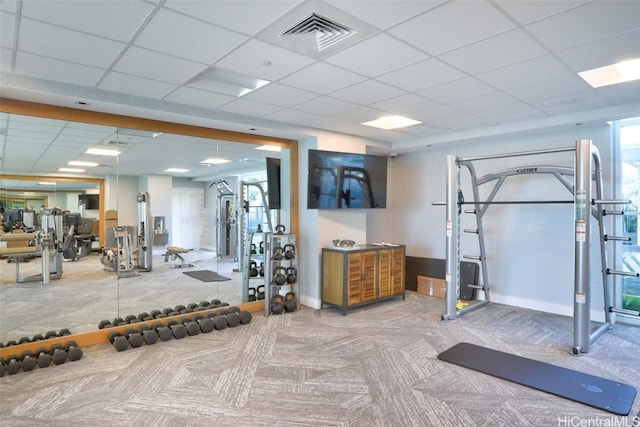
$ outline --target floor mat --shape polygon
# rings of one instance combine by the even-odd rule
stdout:
[[[542,362],[467,343],[460,343],[437,355],[438,359],[448,362],[555,395],[609,412],[620,415],[628,415],[631,410],[636,393],[636,389],[628,385]]]
[[[210,270],[198,270],[194,271],[185,271],[182,273],[202,281],[206,282],[227,281],[232,279],[222,276],[215,272]]]

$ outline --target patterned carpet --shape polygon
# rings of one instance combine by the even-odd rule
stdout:
[[[3,426],[370,426],[556,426],[585,425],[639,425],[640,397],[636,397],[630,417],[621,417],[437,360],[437,354],[462,340],[622,382],[640,389],[640,328],[617,325],[592,345],[590,353],[577,357],[570,354],[572,322],[569,318],[494,304],[449,322],[440,322],[443,301],[409,292],[405,301],[395,299],[353,311],[344,317],[335,309],[314,310],[306,308],[296,313],[267,317],[257,314],[249,325],[128,350],[119,354],[107,343],[86,348],[83,360],[0,378],[0,421]]]

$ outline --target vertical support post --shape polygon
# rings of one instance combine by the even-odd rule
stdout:
[[[574,198],[574,219],[575,223],[574,272],[574,344],[572,350],[574,354],[585,353],[589,351],[590,335],[590,267],[589,263],[590,239],[590,224],[591,208],[590,204],[592,179],[591,178],[592,165],[591,140],[579,140],[576,144]]]
[[[446,266],[445,279],[446,283],[445,312],[441,320],[452,320],[456,318],[457,314],[457,309],[456,305],[460,287],[459,262],[459,215],[458,194],[459,186],[457,157],[454,155],[447,155],[446,160]]]

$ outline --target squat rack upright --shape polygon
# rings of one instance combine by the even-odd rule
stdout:
[[[590,344],[612,326],[610,312],[615,311],[609,284],[609,275],[639,275],[635,273],[608,269],[604,242],[608,240],[628,240],[627,237],[607,236],[603,219],[607,215],[621,215],[622,211],[606,211],[603,205],[629,204],[629,200],[602,199],[603,186],[599,151],[590,140],[579,140],[574,147],[518,152],[484,156],[461,158],[454,155],[446,155],[446,203],[434,202],[439,205],[446,205],[446,286],[445,311],[441,320],[452,320],[463,313],[479,308],[491,302],[486,264],[482,218],[490,204],[525,203],[574,203],[574,251],[573,354],[588,353]],[[464,257],[480,261],[483,284],[477,287],[484,291],[485,300],[473,302],[461,309],[457,308],[460,285],[460,216],[463,204],[473,204],[475,209],[464,212],[475,214],[477,229],[463,231],[478,234],[480,255]],[[507,177],[533,173],[554,175],[573,195],[573,201],[512,201],[498,202],[492,201]],[[555,166],[543,166],[519,167],[493,172],[478,178],[472,163],[481,160],[566,152],[575,151],[575,169]],[[605,323],[591,333],[590,316],[590,256],[589,251],[591,238],[590,221],[592,216],[598,221],[604,295]],[[464,202],[460,188],[460,166],[466,167],[471,175],[474,202]],[[492,181],[496,182],[486,201],[479,201],[479,186]],[[574,176],[573,184],[567,176]],[[595,189],[595,197],[590,196]]]

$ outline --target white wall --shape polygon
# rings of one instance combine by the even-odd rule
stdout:
[[[573,205],[549,204],[545,205],[515,205],[491,206],[483,218],[491,298],[494,302],[568,315],[573,312]],[[421,152],[403,155],[392,161],[393,169],[389,199],[393,241],[407,244],[407,255],[420,257],[445,258],[445,212],[443,206],[432,206],[431,201],[445,201],[445,158],[448,153],[463,157],[573,146],[578,139],[591,139],[599,148],[607,181],[611,171],[611,149],[609,128],[605,126],[597,128],[577,128],[576,131],[494,141],[485,141],[431,147]],[[554,177],[526,176],[509,178],[495,200],[572,200],[572,196]],[[519,165],[553,165],[573,167],[573,153],[558,154],[475,161],[478,175]],[[592,244],[591,259],[592,319],[603,319],[603,303],[598,244]],[[473,235],[461,233],[461,254],[478,254],[477,239]],[[475,216],[462,214],[461,228],[475,228]],[[465,199],[472,200],[465,169],[461,174]],[[605,187],[604,197],[611,197],[610,182]],[[594,226],[592,235],[597,236],[596,221],[591,221]]]

